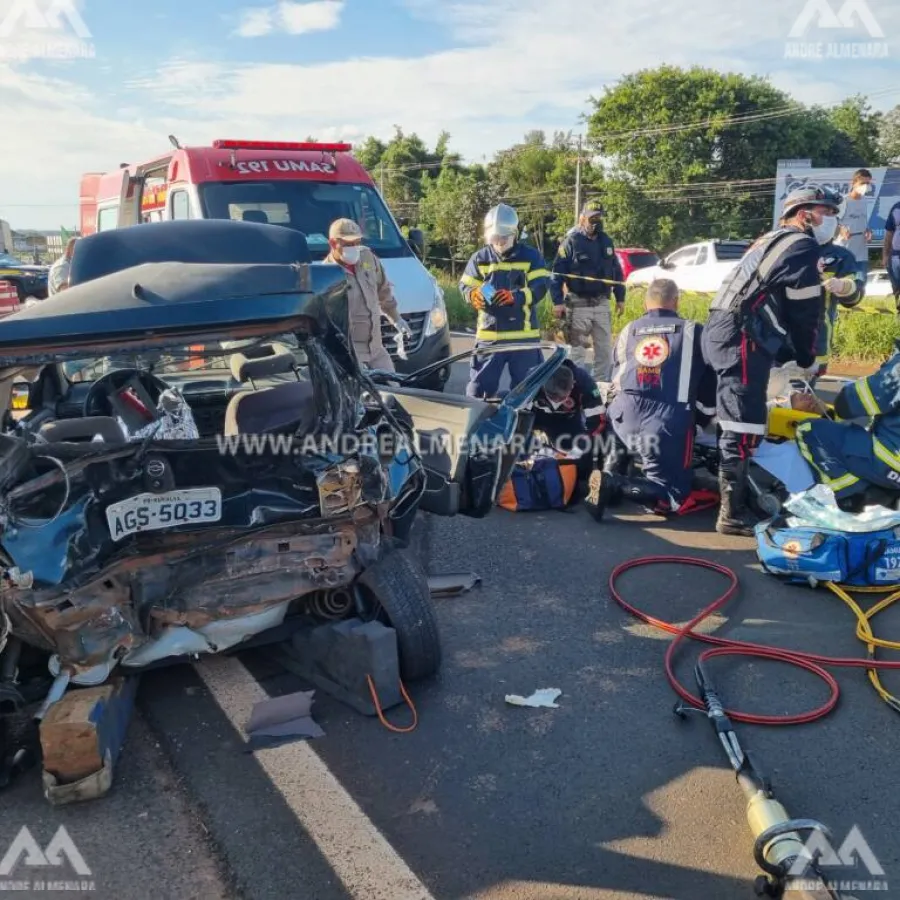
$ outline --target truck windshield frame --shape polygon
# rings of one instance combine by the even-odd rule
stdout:
[[[339,218],[350,218],[359,224],[363,232],[363,242],[383,260],[415,256],[376,190],[366,184],[294,179],[260,179],[252,180],[208,182],[197,185],[202,217],[213,219],[241,219],[282,225],[302,232],[306,237],[313,262],[323,260],[329,251],[327,236],[330,223]]]

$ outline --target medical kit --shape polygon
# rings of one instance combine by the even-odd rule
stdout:
[[[516,462],[509,479],[498,497],[497,506],[512,511],[526,511],[564,509],[571,503],[577,481],[576,462],[561,455],[535,456]]]

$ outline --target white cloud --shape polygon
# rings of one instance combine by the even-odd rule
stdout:
[[[3,204],[71,203],[65,221],[76,215],[79,174],[164,152],[169,132],[185,143],[207,143],[219,136],[290,140],[310,136],[357,141],[369,133],[389,138],[395,123],[433,143],[444,128],[452,134],[452,147],[469,160],[487,158],[534,128],[578,130],[589,100],[630,72],[667,63],[771,76],[774,84],[804,102],[833,103],[852,94],[898,89],[894,94],[873,97],[873,105],[886,109],[900,103],[900,78],[890,78],[900,46],[900,5],[893,0],[868,0],[890,44],[891,61],[839,60],[824,63],[788,61],[783,53],[800,4],[757,0],[750,12],[712,0],[698,0],[676,12],[651,0],[609,0],[601,6],[578,0],[557,0],[551,16],[545,0],[493,0],[489,7],[471,0],[401,0],[452,38],[456,48],[429,54],[356,58],[319,64],[217,63],[201,59],[172,59],[124,84],[136,95],[126,103],[145,111],[137,123],[113,112],[124,105],[119,99],[104,101],[72,85],[0,68],[5,115],[18,126],[6,132],[0,162],[0,218],[17,219],[21,208],[6,210]],[[61,213],[39,207],[20,211],[30,222],[55,224]],[[872,40],[864,32],[815,36],[813,28],[808,40]],[[272,28],[288,29],[277,7],[269,7]],[[292,28],[311,27],[312,18],[292,20]],[[308,3],[289,5],[310,8],[341,4]],[[257,20],[257,32],[270,21]]]
[[[264,36],[274,31],[283,31],[289,34],[297,35],[312,32],[331,30],[338,27],[345,0],[312,0],[312,2],[283,2],[271,7],[253,8],[242,11],[240,24],[236,32],[239,36],[248,38]]]

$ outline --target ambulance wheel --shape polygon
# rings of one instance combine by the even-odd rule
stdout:
[[[364,603],[373,618],[394,629],[397,635],[400,675],[406,683],[431,677],[439,671],[442,659],[441,641],[426,572],[413,554],[405,550],[391,549],[380,559],[364,571],[358,580]]]

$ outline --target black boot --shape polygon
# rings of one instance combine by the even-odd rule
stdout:
[[[621,499],[643,506],[653,513],[664,499],[660,496],[660,486],[644,478],[638,477],[632,477],[625,479],[621,479],[618,485]]]
[[[720,465],[719,473],[720,509],[716,529],[719,534],[753,537],[755,533],[755,526],[758,520],[753,516],[746,503],[748,491],[748,475],[749,461],[743,461],[735,465]]]
[[[585,500],[585,504],[593,518],[597,521],[601,521],[608,506],[615,504],[621,500],[622,493],[620,476],[597,469],[591,473],[589,481],[588,494]]]

